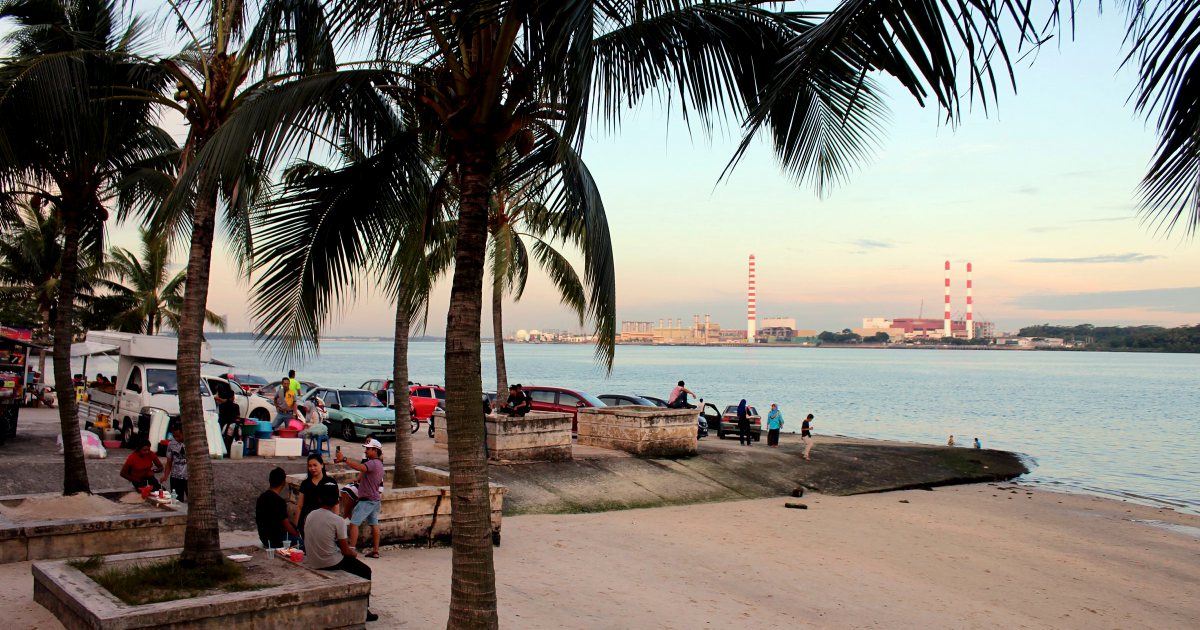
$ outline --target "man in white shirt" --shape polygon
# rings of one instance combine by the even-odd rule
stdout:
[[[320,498],[321,508],[309,514],[305,521],[304,528],[305,551],[304,564],[313,569],[332,571],[338,570],[347,572],[367,580],[371,580],[372,571],[367,565],[357,558],[358,554],[347,541],[347,521],[337,514],[339,495],[339,491],[336,485],[323,485],[320,489]],[[378,620],[378,615],[371,612],[368,607],[366,621],[371,622]]]

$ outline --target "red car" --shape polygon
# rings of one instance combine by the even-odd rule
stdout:
[[[268,384],[268,381],[264,378],[256,375],[243,373],[228,373],[219,375],[223,379],[237,382],[241,387],[245,394],[253,394],[263,386]]]
[[[411,413],[420,420],[427,420],[432,417],[434,410],[440,407],[444,407],[445,391],[442,387],[434,385],[410,384]],[[391,379],[374,379],[364,383],[359,388],[374,392],[377,398],[389,407],[394,407],[394,397]]]
[[[536,411],[542,411],[570,413],[574,415],[572,426],[573,433],[577,433],[578,409],[583,408],[604,407],[608,405],[593,395],[576,390],[566,388],[538,386],[523,386],[522,389],[531,401],[531,408]]]

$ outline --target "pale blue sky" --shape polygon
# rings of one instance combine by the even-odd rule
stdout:
[[[758,256],[759,316],[795,316],[801,328],[834,329],[857,326],[864,316],[917,316],[941,316],[943,260],[954,260],[954,312],[964,311],[964,263],[974,262],[976,318],[996,321],[1002,330],[1039,322],[1156,323],[1171,325],[1200,322],[1200,284],[1191,277],[1200,259],[1195,245],[1180,235],[1156,235],[1134,218],[1135,189],[1154,148],[1155,134],[1125,103],[1135,80],[1132,72],[1119,70],[1123,21],[1116,10],[1100,19],[1091,8],[1082,15],[1075,40],[1051,44],[1017,68],[1017,93],[1002,88],[999,105],[985,117],[977,106],[957,128],[946,128],[936,108],[919,108],[906,93],[896,93],[887,132],[875,157],[824,200],[780,172],[765,145],[753,148],[727,183],[717,180],[738,139],[720,131],[712,142],[689,134],[676,111],[670,118],[661,106],[647,106],[628,116],[616,135],[594,131],[584,151],[607,204],[618,271],[618,320],[654,320],[708,314],[726,327],[744,327],[746,259],[751,252]],[[577,327],[538,275],[521,303],[507,308],[506,329]],[[245,310],[247,282],[237,279],[222,245],[218,246],[209,308],[228,315],[232,330],[248,330],[252,325]],[[370,295],[351,307],[329,328],[335,334],[390,334],[390,308]],[[440,286],[431,311],[431,334],[443,331],[449,282]],[[113,241],[133,247],[131,228],[114,228]]]

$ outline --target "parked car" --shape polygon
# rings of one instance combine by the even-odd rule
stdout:
[[[738,435],[737,419],[737,405],[729,405],[721,415],[718,431],[718,437],[723,440],[726,434]],[[747,413],[750,423],[750,429],[754,441],[760,441],[761,437],[761,419],[755,407],[747,406]]]
[[[617,394],[603,394],[597,397],[608,406],[630,406],[630,405],[655,407],[659,406],[651,400],[640,396]]]
[[[324,402],[327,413],[326,423],[331,434],[338,435],[348,442],[373,437],[378,439],[395,437],[395,422],[394,411],[388,408],[376,398],[373,392],[361,389],[340,389],[316,387],[304,399],[305,405],[318,396]]]
[[[203,380],[207,383],[210,390],[215,393],[219,393],[223,387],[228,387],[239,410],[239,417],[250,418],[261,421],[270,421],[274,416],[275,412],[273,404],[261,397],[251,395],[246,392],[239,382],[227,378],[210,376],[202,376]]]
[[[414,417],[428,422],[436,409],[444,409],[445,391],[442,387],[433,385],[410,384],[410,411]],[[379,400],[384,401],[387,407],[394,408],[394,391],[391,380],[383,379],[378,379],[365,382],[361,388],[374,393]]]
[[[245,394],[253,394],[261,387],[269,383],[265,378],[252,374],[244,373],[225,373],[218,376],[224,379],[237,382]]]
[[[531,408],[536,411],[547,411],[573,414],[572,432],[577,434],[578,414],[578,408],[606,407],[605,403],[596,397],[581,391],[566,388],[542,386],[524,386],[523,390],[529,397],[531,401]]]
[[[656,407],[663,408],[667,407],[666,402],[660,399],[654,399],[649,397],[618,394],[603,394],[598,397],[609,406],[619,406],[632,405]],[[713,405],[704,403],[701,398],[701,406],[697,420],[697,439],[707,437],[709,431],[708,427],[717,422],[721,415]],[[711,408],[712,414],[706,414],[706,408]]]
[[[638,397],[649,401],[656,406],[661,407],[668,407],[668,404],[666,400],[657,397],[642,395]]]

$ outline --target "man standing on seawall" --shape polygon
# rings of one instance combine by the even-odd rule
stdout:
[[[339,490],[335,484],[319,486],[319,499],[321,508],[310,513],[304,521],[304,535],[306,542],[304,564],[313,569],[329,571],[344,571],[370,581],[373,573],[368,565],[357,559],[357,553],[347,541],[347,532],[346,521],[338,515]],[[371,622],[378,620],[378,615],[371,612],[368,607],[366,621]]]
[[[379,558],[380,532],[378,519],[381,507],[380,487],[383,481],[384,471],[382,460],[382,444],[374,438],[368,438],[364,444],[367,460],[362,463],[348,460],[339,452],[335,461],[346,464],[360,473],[357,483],[358,502],[355,506],[350,519],[349,537],[353,545],[358,543],[359,527],[364,524],[371,525],[373,549],[366,557]]]

